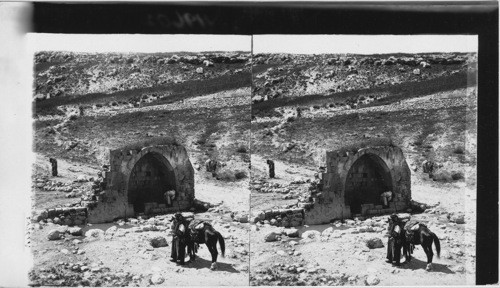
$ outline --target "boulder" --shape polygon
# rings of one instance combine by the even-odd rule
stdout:
[[[260,220],[258,216],[252,216],[251,221],[251,223],[258,223]]]
[[[46,219],[48,217],[48,213],[47,210],[38,210],[40,211],[36,211],[33,216],[33,220],[36,220],[34,221],[39,222]]]
[[[237,220],[238,222],[243,223],[248,223],[249,219],[249,216],[246,214],[241,214],[243,215],[238,215]]]
[[[204,72],[204,69],[202,67],[198,67],[197,69],[196,67],[196,73],[201,74],[205,73]]]
[[[275,232],[271,232],[266,235],[265,234],[264,241],[267,242],[273,242],[278,240],[278,238],[279,234]]]
[[[351,219],[346,219],[345,222],[346,225],[353,226],[355,225],[355,221]]]
[[[333,233],[334,230],[333,227],[330,227],[326,229],[320,234],[323,236],[327,236]]]
[[[305,240],[319,240],[321,233],[317,231],[311,230],[309,231],[305,231],[307,232],[302,233],[301,237]]]
[[[158,285],[164,282],[164,278],[160,275],[159,274],[156,274],[152,275],[152,276],[150,280],[151,283],[155,285]]]
[[[416,68],[418,69],[414,69],[413,72],[414,75],[420,75],[421,73],[420,69]]]
[[[462,273],[466,272],[466,270],[464,266],[458,265],[454,265],[456,266],[452,266],[450,270],[451,270],[456,273]]]
[[[462,213],[451,213],[447,216],[449,220],[449,221],[458,224],[465,224],[465,215]]]
[[[54,229],[50,231],[49,232],[47,235],[47,239],[52,241],[53,240],[57,240],[61,239],[61,237],[62,233],[58,230],[56,229]]]
[[[85,237],[89,238],[91,240],[95,239],[99,239],[104,238],[104,231],[103,231],[99,229],[90,229],[85,233]]]
[[[289,184],[302,184],[306,183],[306,180],[302,177],[297,177]]]
[[[149,242],[150,244],[153,248],[166,247],[168,246],[167,240],[163,237],[162,236],[159,236],[149,239]]]
[[[259,211],[256,216],[256,217],[258,220],[259,221],[264,221],[265,219],[265,212],[263,211]]]
[[[434,181],[447,182],[452,182],[453,180],[453,176],[451,172],[446,170],[442,168],[439,169],[433,173],[432,174],[432,178]]]
[[[365,240],[365,243],[368,248],[373,249],[380,248],[384,247],[382,240],[379,238],[376,237],[372,238]]]
[[[374,275],[368,275],[366,281],[365,279],[365,284],[369,286],[374,286],[379,284],[380,283],[380,279]]]
[[[262,96],[258,95],[254,96],[252,99],[252,103],[258,103],[263,101],[264,99]]]
[[[77,178],[76,182],[87,182],[88,180],[86,176],[84,175],[79,175]]]
[[[420,62],[420,64],[422,67],[423,68],[429,68],[432,66],[430,64],[424,61],[422,62]]]
[[[298,229],[292,228],[288,229],[285,229],[284,232],[286,236],[291,237],[299,237],[299,233]]]
[[[111,236],[116,232],[117,228],[116,226],[113,226],[109,228],[105,231],[105,235],[110,236]]]
[[[82,228],[78,227],[73,227],[68,229],[69,234],[70,234],[74,236],[81,236],[83,232],[82,233]]]

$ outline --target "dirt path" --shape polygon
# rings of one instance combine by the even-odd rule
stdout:
[[[128,225],[120,226],[115,223],[94,225],[84,227],[83,232],[93,229],[105,231],[112,227],[118,227],[117,232],[99,239],[84,237],[67,236],[66,240],[48,241],[45,237],[49,231],[56,228],[62,228],[58,225],[49,225],[35,230],[32,235],[33,249],[33,254],[35,258],[35,268],[41,275],[45,274],[39,269],[45,269],[61,266],[61,263],[69,263],[71,268],[76,265],[100,268],[101,269],[85,276],[89,279],[100,279],[106,281],[105,277],[127,273],[131,277],[135,276],[136,280],[131,280],[126,283],[132,285],[149,286],[152,275],[161,275],[165,280],[161,285],[174,286],[187,286],[208,285],[212,286],[229,285],[233,286],[248,285],[248,230],[243,223],[229,223],[221,217],[212,217],[205,215],[215,221],[215,227],[226,239],[226,258],[219,257],[218,269],[214,271],[210,270],[211,258],[207,248],[203,245],[198,252],[198,257],[195,262],[182,266],[169,261],[171,237],[167,228],[160,225],[156,227],[167,230],[142,232],[135,230],[140,225]],[[152,248],[149,243],[149,239],[158,236],[166,237],[169,247]],[[71,281],[71,271],[63,271],[66,281]],[[77,244],[72,241],[76,239],[83,241]],[[72,254],[77,251],[82,254]],[[221,248],[218,244],[219,254]]]
[[[214,212],[198,214],[194,217],[209,221],[225,238],[226,258],[219,257],[219,264],[216,271],[210,270],[211,256],[206,246],[202,245],[195,262],[182,266],[170,262],[170,247],[151,248],[149,238],[160,236],[165,237],[170,246],[171,240],[169,225],[163,221],[169,216],[156,216],[161,220],[157,223],[158,231],[141,232],[138,228],[148,224],[144,219],[135,224],[112,223],[80,226],[84,232],[94,228],[107,233],[116,228],[117,232],[100,239],[66,234],[66,239],[53,241],[48,241],[46,237],[50,230],[66,228],[52,224],[32,224],[30,240],[34,259],[34,268],[39,281],[47,285],[55,283],[62,286],[97,284],[117,286],[147,286],[152,285],[151,279],[153,275],[163,277],[165,281],[157,285],[176,286],[220,286],[224,285],[237,286],[248,286],[249,260],[249,225],[233,221],[231,217],[232,212],[244,213],[248,211],[250,194],[246,180],[228,183],[213,179],[205,179],[201,172],[197,171],[195,179],[196,198],[217,205]],[[48,179],[70,184],[80,175],[87,177],[95,176],[98,170],[83,164],[58,160],[59,177],[48,177]],[[64,199],[65,191],[38,191],[35,195],[38,209],[47,208],[74,202],[79,199]],[[50,167],[46,156],[38,154],[35,158],[35,176],[48,175]],[[83,271],[83,267],[89,267],[89,271]]]
[[[266,225],[260,226],[257,231],[253,230],[251,238],[251,277],[252,285],[285,285],[289,283],[295,283],[301,285],[365,285],[368,276],[377,278],[378,285],[389,286],[399,286],[416,285],[420,286],[435,285],[454,285],[473,284],[475,275],[471,260],[475,257],[474,247],[475,243],[465,241],[465,225],[453,225],[445,222],[437,215],[426,214],[420,216],[439,223],[431,228],[441,240],[441,258],[434,257],[433,271],[429,272],[425,271],[427,257],[420,246],[415,249],[412,261],[400,267],[395,267],[389,264],[385,263],[386,247],[370,249],[365,245],[365,240],[373,238],[380,238],[385,247],[387,242],[385,222],[382,221],[378,232],[352,232],[363,224],[349,226],[344,224],[338,228],[330,224],[324,225],[304,226],[299,229],[300,234],[309,231],[315,231],[316,235],[313,239],[290,238],[283,236],[283,240],[276,242],[264,242],[265,235],[273,231],[279,232],[279,228]],[[445,229],[440,229],[444,225]]]
[[[430,229],[439,236],[441,244],[441,258],[434,257],[434,269],[430,272],[425,271],[426,255],[419,245],[414,252],[412,262],[399,267],[394,267],[385,262],[386,247],[369,249],[365,244],[366,239],[379,238],[385,246],[387,242],[385,216],[373,217],[377,224],[373,225],[375,232],[352,232],[367,224],[362,221],[349,226],[343,223],[338,227],[332,224],[297,227],[300,235],[308,231],[315,231],[307,233],[317,233],[313,239],[303,238],[292,238],[282,235],[281,241],[265,242],[263,238],[271,232],[281,234],[284,228],[258,224],[252,227],[251,238],[251,285],[366,285],[367,279],[377,278],[378,285],[402,286],[415,285],[421,286],[474,284],[475,278],[475,188],[464,181],[444,183],[421,179],[421,173],[415,173],[412,177],[412,199],[435,207],[427,213],[416,214],[411,217],[427,223]],[[292,171],[303,177],[312,177],[314,172],[305,168],[298,168],[280,161],[275,161],[277,173],[281,175],[282,179],[266,179],[267,166],[263,158],[252,154],[252,172],[264,178],[266,182],[287,183],[296,176],[286,171]],[[253,193],[251,205],[252,210],[270,209],[289,202],[280,199],[280,195],[268,193]],[[449,213],[465,212],[465,224],[451,223],[448,218]]]

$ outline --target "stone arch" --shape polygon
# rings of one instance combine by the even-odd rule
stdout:
[[[370,216],[391,213],[408,209],[411,203],[411,172],[401,149],[392,145],[381,145],[361,148],[356,151],[342,149],[326,152],[326,165],[327,169],[322,178],[322,190],[320,197],[314,198],[312,202],[298,204],[302,207],[307,207],[304,214],[304,220],[306,224],[317,224],[328,223],[334,219],[344,219],[359,216]],[[355,213],[349,204],[350,187],[346,183],[353,172],[360,165],[368,162],[371,166],[370,170],[379,171],[379,176],[393,193],[393,199],[386,208],[381,203],[379,190],[375,190],[370,199],[361,205],[361,213]]]
[[[140,160],[146,155],[150,154],[167,167],[171,167],[173,171],[175,180],[175,187],[180,190],[180,181],[178,173],[178,169],[182,169],[177,162],[179,162],[177,158],[173,158],[175,153],[169,152],[171,153],[166,153],[160,149],[156,147],[148,147],[144,148],[138,152],[131,150],[129,154],[131,158],[126,162],[126,166],[124,170],[124,178],[125,180],[123,190],[126,194],[129,189],[129,180],[131,176],[133,169]]]
[[[381,203],[380,194],[388,190],[392,191],[394,186],[391,172],[387,164],[378,155],[371,153],[364,153],[356,159],[349,169],[346,175],[344,191],[344,197],[345,205],[349,206],[352,214],[358,214],[362,213],[362,205],[367,204],[380,205]]]
[[[178,197],[178,186],[175,171],[169,161],[158,152],[150,151],[145,154],[136,161],[127,179],[127,194],[128,204],[132,204],[136,213],[145,213],[145,203],[160,203],[169,206],[164,196],[164,193],[169,190],[175,190]],[[172,206],[173,202],[169,205]]]
[[[141,205],[150,202],[144,214],[159,214],[176,212],[180,210],[184,211],[192,207],[195,198],[194,183],[194,170],[185,148],[172,139],[167,138],[139,142],[130,144],[121,148],[109,151],[109,169],[105,174],[106,189],[100,193],[96,199],[88,202],[88,219],[90,223],[100,223],[123,217],[135,217],[136,212],[133,203],[139,201],[135,206]],[[166,200],[163,195],[166,191],[171,189],[176,191],[176,196],[171,206],[166,204]],[[147,185],[136,181],[141,177],[157,177],[157,179],[141,179],[151,182]],[[139,193],[146,192],[147,198],[136,200]],[[137,213],[142,213],[143,207],[139,207]],[[139,187],[145,191],[138,191]]]

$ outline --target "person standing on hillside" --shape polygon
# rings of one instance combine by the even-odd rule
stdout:
[[[186,239],[188,231],[187,232],[188,223],[185,219],[180,212],[179,212],[174,215],[172,223],[172,230],[173,234],[171,252],[171,257],[170,261],[176,263],[178,260],[180,265],[184,265],[185,261]]]
[[[51,162],[52,170],[52,176],[56,177],[57,176],[58,176],[57,164],[57,160],[54,158],[49,158],[50,164]]]
[[[401,252],[402,244],[402,234],[404,234],[402,227],[403,225],[401,220],[396,214],[392,214],[389,219],[388,236],[387,251],[386,258],[386,262],[392,264],[396,266],[400,265]]]
[[[317,183],[318,191],[321,192],[323,191],[323,175],[326,171],[326,168],[322,166],[318,168],[318,173],[315,174],[315,177],[317,177]]]
[[[271,178],[275,178],[275,169],[274,162],[271,160],[267,160],[267,163],[269,171],[269,177]]]

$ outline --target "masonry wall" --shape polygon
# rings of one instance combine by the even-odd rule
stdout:
[[[179,145],[173,144],[169,145],[153,146],[135,150],[116,150],[110,151],[110,171],[105,173],[106,189],[98,198],[97,204],[89,204],[88,219],[89,223],[100,223],[112,221],[113,219],[133,216],[135,213],[133,206],[129,202],[128,195],[130,186],[130,178],[135,165],[145,156],[153,156],[159,161],[171,167],[173,175],[169,179],[175,179],[173,185],[177,192],[177,196],[173,204],[176,212],[178,209],[185,210],[190,208],[194,197],[194,171],[185,148]],[[159,213],[160,209],[155,211]]]
[[[287,227],[295,227],[300,226],[304,224],[304,208],[295,208],[293,209],[276,209],[270,210],[260,211],[256,213],[255,221],[258,221],[264,223],[268,222],[274,226]]]
[[[350,152],[341,152],[337,151],[327,152],[327,171],[323,175],[323,191],[321,197],[314,199],[314,204],[312,208],[305,212],[305,224],[316,224],[327,223],[335,219],[343,219],[352,217],[349,205],[346,204],[345,197],[346,197],[345,190],[348,174],[350,169],[359,158],[366,154],[377,159],[386,166],[392,191],[395,195],[394,201],[389,209],[380,209],[374,205],[370,208],[364,207],[364,215],[373,215],[376,213],[385,213],[393,211],[400,211],[404,210],[408,207],[411,200],[411,174],[401,149],[397,147],[383,146],[381,147],[372,147],[360,149],[356,153]]]
[[[44,220],[46,221],[50,219],[54,223],[58,224],[71,226],[76,225],[81,225],[86,224],[87,220],[87,207],[65,207],[61,208],[47,209],[42,211],[37,214],[36,221],[38,222]]]

